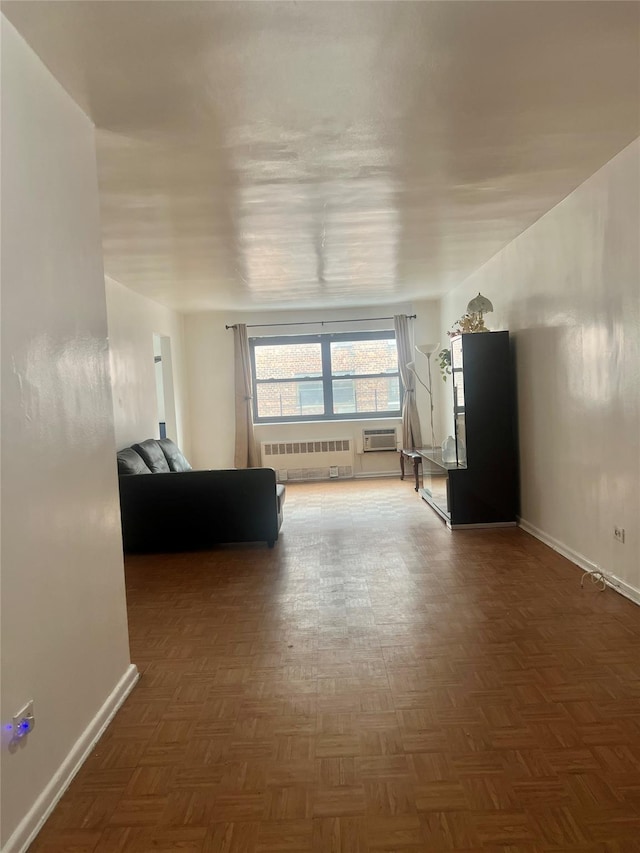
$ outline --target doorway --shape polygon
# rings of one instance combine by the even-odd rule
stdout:
[[[159,438],[169,438],[178,443],[175,407],[171,350],[171,342],[170,337],[153,333],[153,346],[156,388],[157,412],[157,432]]]

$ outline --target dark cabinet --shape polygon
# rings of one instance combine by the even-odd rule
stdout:
[[[452,401],[454,419],[455,461],[444,463],[441,452],[425,448],[419,451],[423,459],[423,488],[420,494],[447,522],[452,529],[466,527],[505,526],[515,525],[518,511],[518,477],[515,404],[509,335],[507,331],[463,334],[451,339]]]

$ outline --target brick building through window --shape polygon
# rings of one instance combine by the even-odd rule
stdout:
[[[259,422],[400,416],[401,409],[401,388],[394,331],[379,332],[331,334],[250,339],[254,397],[254,421]]]

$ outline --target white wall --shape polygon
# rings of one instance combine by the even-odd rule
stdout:
[[[521,514],[523,521],[551,543],[622,580],[631,594],[640,592],[640,324],[639,177],[640,143],[635,141],[461,285],[442,304],[443,333],[462,315],[469,299],[480,291],[493,301],[496,311],[486,317],[491,329],[508,329],[513,337],[517,367],[521,465]],[[612,537],[615,523],[626,529],[626,543],[622,546]]]
[[[230,322],[226,314],[215,312],[198,313],[184,316],[186,370],[188,378],[189,420],[191,427],[191,449],[189,459],[195,468],[218,468],[233,467],[234,451],[233,425],[234,415],[233,345],[232,333],[224,330],[225,323]]]
[[[198,467],[232,467],[234,454],[234,400],[233,333],[224,327],[240,321],[250,325],[276,323],[391,316],[397,313],[415,313],[411,304],[354,308],[335,310],[233,314],[229,312],[212,312],[185,315],[186,356],[189,387],[192,462]],[[400,419],[368,420],[256,425],[257,441],[323,438],[351,438],[356,445],[363,428],[381,426],[399,425]],[[372,321],[350,324],[346,323],[278,328],[261,327],[249,330],[251,334],[294,334],[394,328],[392,321]],[[368,475],[398,471],[399,466],[397,453],[368,453],[356,455],[355,475]],[[415,322],[416,343],[423,343],[423,335],[437,333],[439,312],[435,303],[425,301]]]
[[[154,333],[171,340],[171,357],[166,353],[166,342],[162,340],[163,372],[169,372],[173,378],[173,405],[169,389],[165,388],[165,411],[167,422],[167,436],[175,441],[189,458],[190,452],[190,441],[183,344],[183,317],[176,312],[136,293],[107,276],[106,289],[110,356],[116,442],[119,449],[151,437],[158,437],[158,411],[153,339]]]
[[[99,223],[94,128],[9,24],[2,19],[2,663],[1,841],[4,851],[20,849],[56,794],[56,772],[62,781],[94,737],[101,712],[120,699],[118,684],[135,678],[135,669],[130,668],[107,344],[107,330]],[[29,698],[35,701],[36,728],[15,752],[9,751],[7,724]]]

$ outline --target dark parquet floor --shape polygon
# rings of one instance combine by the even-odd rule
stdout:
[[[139,682],[31,847],[32,853],[104,853],[166,851],[197,853],[386,853],[460,851],[490,853],[632,853],[640,850],[640,609],[616,593],[580,585],[580,570],[520,530],[449,532],[405,480],[290,485],[281,539],[272,551],[261,545],[227,546],[203,553],[134,557],[126,563],[132,659],[142,672]]]

